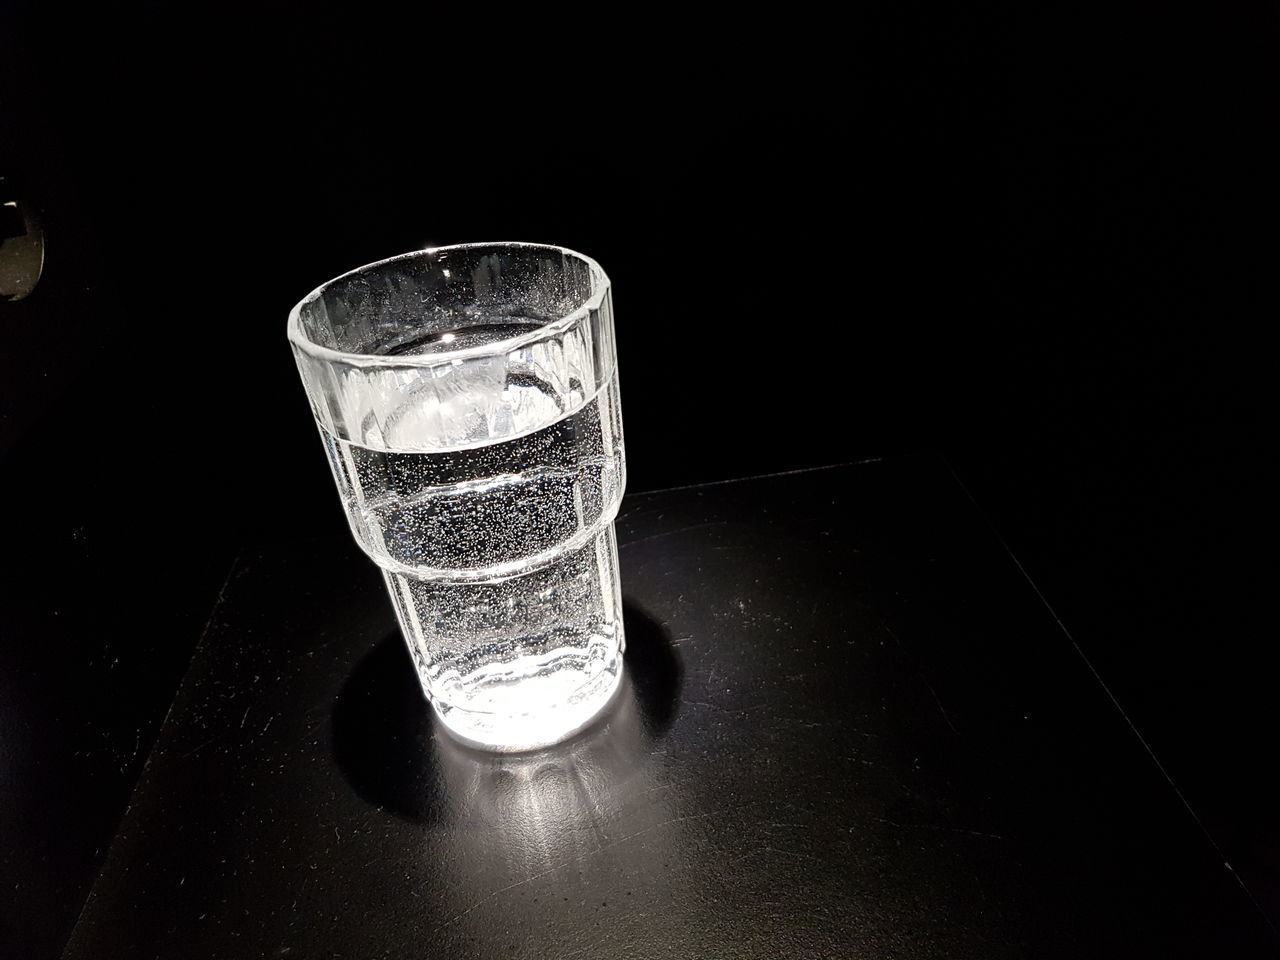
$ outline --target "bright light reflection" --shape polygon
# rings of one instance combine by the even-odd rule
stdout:
[[[575,738],[545,749],[521,754],[495,754],[467,747],[437,728],[433,749],[448,805],[448,860],[439,860],[439,846],[432,844],[433,871],[444,876],[422,889],[433,913],[459,925],[457,935],[480,942],[498,929],[544,930],[552,904],[570,910],[602,903],[606,891],[619,889],[621,873],[635,902],[669,903],[671,878],[690,843],[696,843],[704,827],[702,818],[680,816],[670,803],[664,752],[647,733],[629,676],[624,672],[619,694],[593,725]],[[564,955],[559,950],[546,950],[542,956]],[[664,917],[663,923],[680,923],[679,917]],[[475,877],[484,877],[483,889],[476,887]]]
[[[621,688],[603,714],[583,733],[550,748],[525,753],[499,754],[466,747],[442,731],[436,739],[437,756],[448,782],[448,795],[469,820],[484,825],[479,834],[490,845],[498,837],[516,870],[544,867],[564,857],[582,853],[581,844],[594,843],[600,832],[651,775],[648,763],[649,746],[629,678],[624,673]]]

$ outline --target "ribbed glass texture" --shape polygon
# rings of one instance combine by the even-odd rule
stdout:
[[[624,642],[613,523],[626,482],[609,281],[595,261],[562,248],[527,243],[466,244],[416,252],[361,268],[320,287],[293,309],[288,335],[352,531],[361,548],[381,567],[423,686],[443,722],[466,739],[503,750],[527,749],[556,741],[587,723],[618,686]]]

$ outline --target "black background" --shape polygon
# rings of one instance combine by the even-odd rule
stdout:
[[[41,210],[49,243],[45,277],[29,300],[0,306],[5,598],[0,615],[0,937],[33,957],[55,955],[76,916],[231,559],[251,542],[343,524],[283,335],[286,310],[317,283],[359,264],[424,245],[508,239],[561,243],[599,259],[614,283],[631,489],[635,491],[928,448],[942,450],[1018,554],[1252,893],[1280,918],[1280,840],[1269,768],[1275,737],[1273,629],[1260,618],[1266,334],[1274,316],[1274,13],[1042,13],[1016,8],[961,12],[864,10],[840,24],[794,9],[702,22],[649,10],[540,11],[527,22],[485,7],[428,11],[420,20],[358,6],[333,14],[300,7],[83,10],[58,4],[15,4],[0,19],[1,176]]]

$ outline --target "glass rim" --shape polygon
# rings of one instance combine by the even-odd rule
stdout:
[[[365,264],[333,277],[314,288],[289,310],[287,331],[290,343],[307,355],[328,362],[340,362],[364,368],[426,368],[471,358],[504,354],[565,332],[600,308],[610,288],[609,278],[596,260],[575,250],[554,244],[516,241],[489,241],[460,243],[414,250]],[[339,350],[316,343],[303,332],[301,317],[302,309],[317,301],[333,284],[360,274],[373,272],[400,261],[434,257],[437,253],[478,248],[522,248],[554,251],[585,263],[591,273],[592,287],[590,295],[574,310],[529,331],[481,345],[417,355],[387,355],[362,353]]]

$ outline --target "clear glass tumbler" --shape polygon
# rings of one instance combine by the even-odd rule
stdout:
[[[609,700],[621,678],[624,640],[614,521],[625,486],[625,467],[609,280],[595,261],[564,248],[521,243],[485,243],[421,250],[362,267],[316,288],[291,311],[287,332],[353,534],[361,547],[381,568],[425,692],[442,723],[468,741],[503,750],[529,749],[555,742],[583,727]]]

